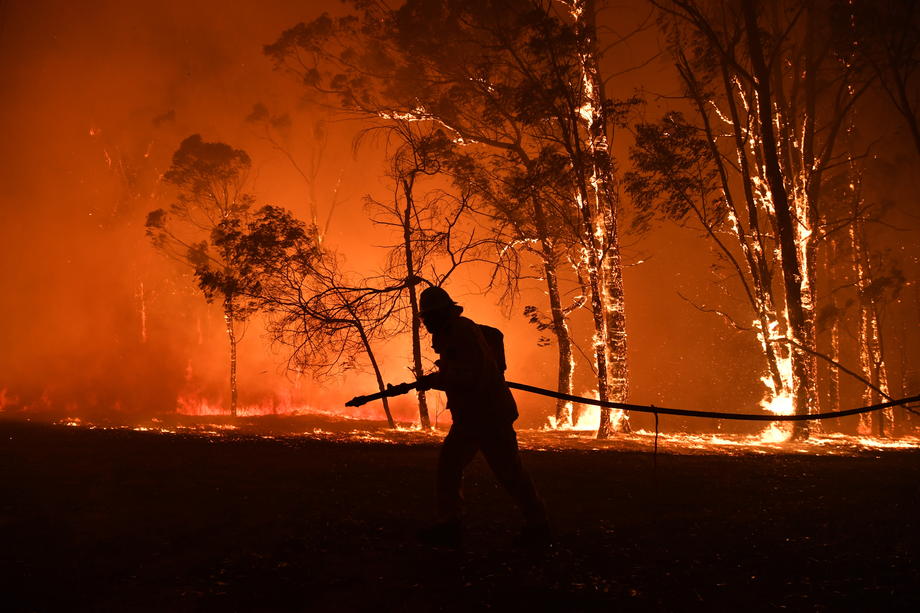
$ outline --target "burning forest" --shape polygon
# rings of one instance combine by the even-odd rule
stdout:
[[[870,462],[916,477],[920,412],[920,10],[909,0],[442,0],[240,3],[42,2],[0,4],[0,59],[4,80],[0,342],[0,426],[9,431],[9,458],[31,457],[53,441],[77,449],[88,442],[192,458],[203,442],[265,468],[264,452],[322,472],[312,453],[406,463],[457,443],[457,428],[483,405],[517,414],[512,433],[552,514],[570,493],[542,482],[567,465],[596,487],[609,477],[647,503],[660,506],[661,469],[683,475],[745,461],[780,493],[785,474],[843,475],[832,462]],[[660,596],[641,572],[634,589],[598,578],[602,554],[585,544],[597,531],[564,533],[558,523],[552,566],[573,565],[559,610],[589,610],[615,592],[645,607],[720,609],[741,602],[743,587],[725,599],[708,591],[687,608]],[[525,500],[529,476],[480,441],[479,448],[526,514],[525,536],[543,538],[544,512]],[[22,494],[30,478],[19,472],[4,517],[57,501],[56,494]],[[210,578],[186,587],[202,606],[227,602]],[[899,570],[881,582],[896,604],[910,572]],[[900,568],[911,548],[891,535],[891,568]],[[766,555],[754,567],[791,552],[761,533]],[[257,560],[237,558],[230,573],[269,572]],[[474,575],[498,561],[486,558],[452,563]],[[136,603],[125,596],[103,603],[84,593],[78,608]],[[281,556],[302,569],[315,542]],[[828,578],[815,607],[842,603]],[[39,461],[36,480],[73,488]],[[698,527],[709,503],[685,491]],[[578,494],[615,514],[606,493]],[[900,493],[895,508],[916,516],[916,501]],[[790,496],[807,496],[809,485],[789,476]],[[87,477],[102,467],[85,457],[74,470]],[[309,503],[285,497],[285,512],[304,512]],[[534,566],[520,584],[550,581]],[[57,610],[67,598],[32,602]],[[746,497],[750,492],[728,488],[714,495]],[[143,478],[160,488],[159,468]],[[649,526],[617,514],[619,525]],[[466,604],[490,602],[487,589]],[[223,484],[222,472],[197,475]],[[397,519],[382,530],[405,531]],[[574,510],[557,513],[578,525]]]
[[[418,293],[430,284],[449,288],[479,318],[506,330],[509,379],[600,401],[803,415],[869,405],[917,394],[918,299],[914,172],[919,156],[912,14],[896,2],[882,15],[859,3],[800,4],[638,3],[616,8],[580,2],[457,5],[420,2],[394,8],[343,4],[334,15],[294,3],[264,16],[230,43],[201,21],[207,2],[181,18],[168,7],[137,12],[100,5],[96,21],[113,20],[119,26],[95,36],[62,29],[70,52],[60,55],[51,43],[24,53],[16,49],[40,25],[27,9],[8,9],[10,53],[24,58],[11,73],[7,215],[7,250],[30,258],[7,258],[3,411],[10,415],[130,425],[175,415],[237,415],[330,413],[429,428],[444,401],[431,393],[383,401],[358,412],[341,407],[349,397],[420,376],[434,367],[418,317]],[[521,422],[533,428],[580,428],[606,438],[651,426],[643,416],[561,400],[527,397]],[[823,432],[880,437],[914,437],[917,417],[908,405],[853,418],[795,425],[782,436],[801,440]],[[746,426],[671,419],[665,431],[755,433]],[[133,27],[147,37],[133,45],[126,38]],[[72,92],[61,109],[59,90]]]

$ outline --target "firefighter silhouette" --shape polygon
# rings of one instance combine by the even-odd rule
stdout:
[[[463,308],[454,302],[446,291],[439,287],[428,287],[420,295],[420,316],[432,339],[432,347],[439,357],[436,363],[437,371],[419,378],[420,389],[438,389],[446,392],[448,408],[452,417],[452,425],[441,447],[437,470],[437,522],[419,534],[422,540],[432,545],[458,546],[462,539],[462,478],[464,470],[477,454],[481,452],[495,476],[512,497],[524,515],[525,525],[517,541],[521,545],[549,544],[550,534],[544,507],[521,460],[513,424],[518,415],[515,401],[504,379],[505,362],[502,333],[497,329],[477,324],[462,315]]]

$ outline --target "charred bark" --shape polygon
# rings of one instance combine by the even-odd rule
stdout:
[[[624,402],[628,399],[627,335],[625,325],[625,303],[617,225],[618,195],[609,141],[611,128],[604,85],[599,66],[600,52],[597,46],[596,6],[594,0],[573,1],[573,11],[580,40],[583,103],[577,114],[584,127],[585,137],[577,140],[578,155],[575,161],[581,168],[577,168],[585,237],[590,237],[588,262],[595,330],[595,359],[597,363],[600,399]],[[603,407],[597,437],[604,438],[610,436],[616,427],[611,420],[611,410]],[[629,431],[628,414],[624,413],[618,421],[622,430]]]
[[[836,291],[830,292],[830,304],[829,357],[838,363],[841,359],[840,350],[840,306]],[[836,411],[840,409],[840,383],[839,374],[836,368],[829,368],[827,383],[827,401],[825,411]],[[825,260],[826,277],[830,280],[834,278],[833,268],[838,256],[837,240],[830,240],[826,251]],[[838,430],[840,424],[838,419],[836,423]]]
[[[860,367],[865,377],[873,385],[864,391],[863,399],[866,404],[873,404],[881,401],[882,396],[881,392],[887,395],[889,391],[887,370],[882,349],[881,330],[877,306],[870,294],[871,270],[864,243],[862,224],[858,217],[858,210],[854,210],[855,220],[849,231],[852,244],[853,264],[857,279],[856,287],[858,300],[858,347]],[[860,415],[860,429],[866,434],[874,433],[884,437],[888,435],[892,425],[894,412],[892,408],[873,413]],[[858,209],[858,199],[855,208]]]
[[[791,210],[779,156],[779,149],[774,130],[774,116],[772,106],[771,78],[763,53],[762,42],[756,14],[756,0],[745,0],[742,4],[748,45],[757,95],[757,112],[761,138],[761,148],[766,176],[772,199],[780,248],[786,309],[789,317],[790,333],[796,342],[801,344],[811,341],[811,336],[807,329],[808,323],[803,307],[802,283],[803,277]],[[795,381],[795,414],[804,415],[809,413],[811,397],[812,379],[807,356],[793,347],[793,373]],[[793,436],[798,439],[807,438],[809,433],[808,422],[795,422]]]

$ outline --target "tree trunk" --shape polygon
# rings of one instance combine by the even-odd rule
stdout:
[[[816,323],[815,306],[817,299],[816,276],[817,272],[818,236],[817,227],[819,223],[818,204],[821,190],[823,167],[816,159],[815,151],[817,116],[817,70],[814,45],[815,37],[815,3],[809,0],[806,3],[805,64],[804,84],[805,88],[805,110],[801,161],[798,168],[789,168],[793,176],[804,177],[799,186],[799,192],[793,202],[797,219],[795,226],[796,241],[800,248],[800,264],[802,296],[803,326],[801,342],[807,349],[816,350]],[[798,359],[804,361],[803,367],[807,373],[807,377],[802,383],[808,409],[817,408],[818,401],[817,386],[817,359],[813,353],[799,353]],[[789,129],[790,135],[784,148],[792,152],[796,125]],[[822,422],[811,422],[810,430],[820,431]],[[790,123],[787,117],[783,125]]]
[[[577,113],[585,127],[585,140],[578,144],[587,151],[575,163],[582,166],[577,173],[581,184],[582,210],[591,214],[584,221],[584,231],[590,235],[589,278],[592,290],[592,308],[596,332],[595,351],[598,369],[599,394],[602,400],[626,401],[628,396],[627,337],[625,323],[625,306],[617,228],[618,202],[608,135],[610,128],[603,82],[599,66],[600,53],[597,44],[596,8],[594,0],[574,1],[572,13],[576,21],[581,39],[581,58],[583,104]],[[610,408],[602,408],[597,437],[606,439],[614,430]],[[629,431],[628,414],[623,414],[619,422],[624,430]]]
[[[770,76],[764,57],[756,12],[756,0],[744,0],[743,7],[748,44],[757,94],[757,110],[764,166],[774,208],[781,259],[786,307],[790,326],[789,335],[795,342],[806,346],[811,339],[807,329],[808,323],[804,310],[802,289],[803,275],[793,221],[783,174],[779,161],[778,144],[775,137]],[[813,386],[806,353],[793,347],[791,351],[795,390],[795,412],[799,415],[809,414],[809,403]],[[809,433],[808,422],[795,422],[792,435],[798,439],[807,438]]]
[[[414,378],[418,379],[424,374],[422,361],[419,310],[415,284],[416,273],[414,267],[411,225],[413,206],[413,183],[411,179],[403,178],[403,187],[406,204],[402,221],[403,229],[406,275],[408,287],[411,316],[411,332],[413,363],[412,370]],[[420,424],[423,429],[427,429],[431,427],[425,391],[417,390]]]
[[[597,255],[596,237],[593,232],[594,225],[591,219],[587,204],[582,205],[584,229],[592,239],[586,249],[587,253],[588,279],[591,296],[592,315],[595,332],[593,338],[594,357],[597,371],[598,393],[599,398],[603,403],[609,399],[607,353],[607,337],[606,320],[604,311],[605,307],[602,296],[602,279],[599,259]],[[603,407],[597,434],[597,438],[607,438],[613,433],[610,408]]]
[[[140,328],[140,337],[141,343],[146,343],[148,339],[147,318],[147,307],[145,289],[143,281],[140,281],[138,289]]]
[[[840,307],[836,293],[831,287],[830,296],[832,313],[830,322],[829,357],[836,362],[840,362],[840,318],[839,313]],[[827,404],[824,410],[831,411],[836,411],[840,409],[840,392],[839,373],[837,368],[828,367],[828,389]],[[838,256],[837,240],[830,239],[828,246],[827,253],[824,259],[825,263],[826,275],[829,281],[834,279],[833,268]],[[836,428],[840,430],[840,421],[838,417],[835,421]]]
[[[858,322],[857,345],[860,368],[865,378],[872,381],[872,362],[870,344],[870,328],[868,312],[863,303],[864,297],[865,274],[861,254],[859,250],[858,232],[855,226],[857,221],[850,231],[853,244],[854,267],[856,271],[857,279]],[[872,413],[860,414],[858,431],[863,434],[872,434]],[[863,404],[872,404],[873,395],[871,389],[866,388],[863,393]]]
[[[238,397],[237,380],[237,340],[234,327],[234,309],[232,297],[227,296],[224,300],[224,316],[228,338],[230,351],[230,414],[235,417],[237,416],[237,401]]]
[[[854,268],[857,279],[856,287],[858,300],[858,341],[859,363],[865,377],[871,384],[887,395],[889,391],[887,369],[884,359],[881,344],[881,332],[877,308],[869,293],[871,278],[868,257],[864,243],[862,225],[857,217],[850,228]],[[874,431],[880,436],[887,436],[890,430],[893,413],[893,409],[885,409],[874,414],[877,427],[873,428],[873,414],[868,413],[860,415],[860,430],[867,435]],[[882,396],[870,387],[864,391],[863,398],[864,404],[874,404],[882,401]],[[859,199],[854,201],[854,215],[858,215]]]
[[[611,396],[614,401],[625,403],[628,399],[628,383],[627,341],[625,310],[625,294],[623,284],[621,264],[618,244],[614,243],[608,247],[605,269],[607,281],[608,304],[606,313],[607,319],[606,326],[607,330],[610,367],[609,379]],[[628,412],[622,412],[617,424],[620,431],[627,433],[631,431]]]
[[[780,362],[789,349],[786,344],[777,345],[771,338],[773,329],[779,327],[771,282],[772,276],[764,254],[764,241],[760,228],[759,212],[753,189],[751,171],[743,135],[746,127],[741,121],[736,102],[734,87],[727,65],[723,59],[721,70],[722,83],[726,94],[733,135],[733,142],[738,160],[747,221],[747,232],[744,227],[729,177],[729,172],[718,147],[716,134],[712,127],[708,114],[709,99],[702,94],[691,68],[681,54],[681,72],[694,97],[698,112],[703,122],[712,158],[718,170],[720,181],[727,205],[733,234],[741,249],[750,279],[750,289],[744,286],[756,318],[754,327],[759,326],[757,335],[767,363],[769,378],[763,380],[774,397],[793,391],[784,378]],[[710,233],[718,245],[722,243],[714,234]],[[725,249],[726,257],[733,261],[733,256]],[[737,267],[743,285],[744,279],[739,265]]]
[[[535,225],[540,242],[544,273],[549,299],[553,334],[555,335],[558,352],[558,372],[557,389],[560,393],[573,395],[574,362],[570,332],[566,320],[566,315],[562,306],[558,274],[556,263],[557,259],[549,233],[542,204],[538,196],[534,195],[532,199]],[[573,407],[571,402],[557,399],[555,414],[557,427],[573,424]]]
[[[352,313],[351,313],[356,323],[356,327],[366,353],[372,366],[378,386],[378,391],[383,392],[387,389],[380,369],[365,330],[359,319]],[[382,404],[388,424],[391,429],[395,429],[396,425],[391,413],[387,397],[382,397]]]
[[[574,363],[570,334],[561,302],[557,271],[553,261],[544,257],[544,270],[550,303],[553,332],[556,338],[558,350],[558,374],[557,389],[561,394],[573,395],[573,385]],[[556,426],[573,425],[573,407],[571,402],[559,399],[555,409]],[[544,240],[544,252],[548,249]]]
[[[888,369],[884,357],[879,313],[876,305],[872,302],[869,306],[870,314],[870,328],[869,328],[871,343],[871,381],[873,385],[887,395],[891,394],[888,378]],[[877,412],[878,424],[877,434],[882,437],[887,437],[892,434],[894,423],[894,408],[890,407]],[[882,395],[873,390],[873,404],[882,402]]]

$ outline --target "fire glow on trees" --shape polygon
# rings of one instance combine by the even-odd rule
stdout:
[[[761,7],[749,0],[735,5],[681,0],[656,3],[669,24],[670,49],[699,124],[691,125],[678,113],[667,115],[660,125],[641,125],[633,158],[649,174],[631,174],[631,188],[638,201],[648,208],[666,193],[668,215],[681,218],[691,211],[733,266],[755,315],[754,325],[771,375],[763,379],[769,391],[764,407],[777,413],[807,414],[818,406],[817,356],[825,357],[836,368],[840,363],[817,352],[817,257],[834,233],[850,225],[851,235],[862,222],[866,211],[856,206],[851,217],[838,215],[842,203],[828,187],[845,179],[853,164],[840,163],[857,144],[844,136],[861,99],[873,82],[852,63],[851,31],[838,32],[845,7],[826,7],[819,3],[780,2]],[[860,315],[860,361],[866,366],[872,345],[871,321]],[[678,158],[682,175],[676,182],[664,176],[668,162]],[[879,390],[881,368],[871,374],[870,388]],[[795,436],[808,437],[808,426],[796,424]],[[743,255],[741,263],[734,257],[738,247]],[[723,242],[726,232],[736,247]]]
[[[332,18],[299,6],[254,21],[254,38],[226,43],[202,39],[170,69],[145,59],[122,73],[146,72],[162,91],[183,91],[178,98],[147,92],[111,67],[79,75],[114,91],[107,103],[76,101],[73,120],[86,144],[61,146],[86,153],[68,171],[73,212],[61,213],[46,190],[16,195],[21,202],[42,201],[42,215],[17,212],[10,218],[30,221],[7,242],[49,259],[34,269],[45,273],[76,257],[82,271],[46,277],[88,309],[60,311],[17,270],[3,271],[29,307],[5,306],[3,321],[57,320],[45,335],[29,324],[8,334],[23,356],[0,381],[0,401],[5,411],[49,409],[75,414],[81,403],[98,407],[97,415],[128,413],[140,402],[150,402],[151,412],[218,413],[237,406],[236,391],[226,392],[226,343],[240,346],[240,415],[293,414],[326,408],[355,393],[353,389],[310,396],[327,379],[300,367],[294,386],[311,398],[299,401],[275,372],[288,349],[270,355],[263,326],[271,314],[253,313],[245,343],[194,295],[195,282],[156,258],[139,241],[140,213],[167,206],[174,195],[162,176],[181,141],[193,133],[250,153],[253,196],[260,205],[275,201],[306,218],[325,249],[339,253],[333,285],[387,277],[386,288],[402,284],[399,307],[411,312],[411,288],[374,245],[403,243],[407,279],[418,264],[407,252],[421,242],[422,225],[408,223],[409,192],[398,209],[405,223],[391,237],[369,227],[363,196],[390,204],[374,182],[386,173],[380,146],[363,145],[361,170],[347,152],[352,134],[339,122],[323,123],[322,153],[303,165],[309,133],[325,116],[313,107],[275,115],[266,109],[295,109],[304,94],[342,108],[366,126],[410,126],[443,138],[429,187],[451,197],[470,196],[460,228],[486,228],[521,265],[519,277],[501,288],[530,309],[507,325],[511,369],[527,364],[526,378],[550,376],[559,391],[619,400],[744,409],[756,405],[761,374],[767,390],[763,409],[783,413],[853,406],[916,391],[916,280],[915,221],[904,214],[915,157],[898,145],[883,151],[868,130],[898,131],[895,123],[914,117],[912,73],[900,64],[885,65],[886,33],[869,21],[861,2],[636,1],[638,12],[655,11],[668,42],[659,61],[637,70],[639,84],[675,63],[678,77],[659,88],[685,95],[639,106],[618,62],[630,45],[611,47],[622,9],[597,0],[414,1],[390,11],[376,2],[348,4]],[[349,345],[352,386],[402,380],[425,365],[424,337],[411,340],[396,327],[366,338],[380,364],[373,380],[356,372],[372,369],[358,342]],[[682,211],[716,248],[721,288],[709,292],[704,243],[683,236],[674,248],[662,227],[634,235],[627,220],[644,216],[644,206]],[[553,416],[560,431],[650,429],[646,421],[558,402]],[[864,420],[860,431],[891,435],[916,426],[902,410]],[[34,146],[13,171],[53,185],[63,173],[38,175],[47,146]],[[484,265],[451,277],[461,295],[490,284]],[[483,298],[464,296],[470,314],[497,313],[498,291]],[[272,71],[258,46],[271,40],[268,56],[304,80],[293,82]],[[14,82],[20,91],[55,91],[24,71]],[[673,298],[676,290],[706,297],[702,315]],[[413,419],[417,408],[406,398],[393,403],[393,421]],[[231,83],[241,88],[199,104],[188,100]],[[425,222],[432,235],[459,237],[437,218]],[[642,58],[659,51],[637,26]],[[72,44],[75,50],[98,64],[101,53]],[[528,320],[548,336],[538,348]],[[550,406],[522,398],[533,415]],[[742,390],[715,390],[734,376]],[[650,263],[629,268],[638,248]],[[238,7],[221,18],[233,32]],[[621,167],[628,186],[641,188],[619,195]],[[213,6],[202,0],[191,4],[204,14]],[[626,346],[626,306],[630,314],[630,347]],[[884,229],[882,223],[906,228],[907,234]],[[361,334],[333,342],[338,350]],[[123,13],[123,22],[149,21]],[[76,362],[94,375],[67,367]],[[637,157],[625,155],[634,140]]]

